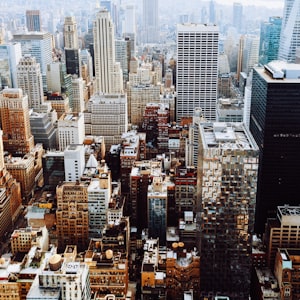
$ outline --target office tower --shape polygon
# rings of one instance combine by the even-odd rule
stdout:
[[[219,38],[218,27],[213,25],[195,24],[177,24],[177,47],[176,84],[177,95],[176,120],[180,121],[182,117],[192,117],[196,106],[201,108],[206,119],[212,121],[216,120],[217,85],[218,79],[218,40]]]
[[[122,139],[121,138],[122,134],[128,130],[127,105],[127,100],[126,95],[121,94],[107,95],[102,95],[96,94],[87,102],[87,109],[84,113],[85,127],[85,134],[88,135],[99,136],[103,136],[104,138],[107,149],[110,149],[111,145],[121,143]]]
[[[57,148],[56,143],[56,134],[57,130],[54,126],[47,112],[32,112],[30,115],[30,123],[32,135],[34,136],[35,143],[39,143],[43,145],[43,148],[47,150],[51,149],[55,149]]]
[[[277,250],[279,248],[299,248],[300,244],[300,237],[298,234],[300,226],[300,218],[299,220],[300,213],[299,206],[293,206],[285,205],[283,206],[278,206],[277,209],[275,218],[269,218],[267,222],[266,227],[264,239],[266,245],[267,259],[268,266],[273,270],[275,262]]]
[[[24,94],[28,95],[28,105],[30,109],[40,109],[42,104],[44,103],[44,99],[43,88],[42,78],[40,68],[40,64],[37,63],[35,57],[31,57],[30,55],[25,55],[19,62],[17,69],[17,77],[18,87],[22,89]]]
[[[62,95],[63,97],[68,98],[68,104],[71,109],[73,104],[72,81],[72,75],[66,73],[66,66],[64,63],[60,62],[54,62],[46,66],[48,67],[47,68],[46,74],[47,78],[47,91],[50,93],[58,95]],[[53,109],[55,108],[52,105]]]
[[[64,151],[68,145],[75,144],[82,144],[84,140],[85,133],[84,128],[84,115],[81,113],[69,113],[67,114],[63,114],[58,120],[57,126],[58,134],[59,151]]]
[[[294,205],[298,205],[298,180],[300,173],[299,145],[298,136],[300,126],[299,111],[300,113],[299,92],[300,82],[299,78],[300,74],[300,65],[290,64],[276,61],[268,64],[263,68],[254,68],[252,83],[251,111],[250,116],[250,130],[260,149],[260,165],[258,177],[257,203],[256,210],[256,231],[262,233],[267,217],[275,214],[277,206],[287,204]]]
[[[131,226],[136,227],[139,233],[145,228],[147,227],[147,197],[148,187],[151,183],[154,176],[160,175],[162,172],[161,165],[161,161],[147,160],[135,160],[132,164],[129,183],[130,185],[129,211],[131,218]]]
[[[85,77],[82,71],[82,77],[87,83],[88,84],[91,80],[92,82],[93,76],[93,61],[92,57],[90,53],[87,49],[83,49],[80,54],[81,62],[81,66],[86,65],[87,70],[86,75]]]
[[[79,250],[82,251],[86,250],[88,246],[88,226],[89,222],[88,201],[88,196],[87,189],[90,183],[86,182],[78,182],[67,182],[61,183],[56,187],[57,201],[57,209],[56,213],[57,225],[58,239],[59,243],[58,248],[63,249],[68,245],[73,243],[77,245]]]
[[[13,223],[16,221],[21,211],[22,203],[21,191],[20,187],[20,183],[15,180],[7,170],[5,166],[4,157],[4,153],[2,136],[3,134],[2,129],[0,132],[0,172],[1,176],[0,187],[0,236],[8,238],[8,233],[12,228]]]
[[[251,71],[254,67],[258,65],[259,57],[259,46],[260,40],[259,36],[253,35],[245,35],[244,38],[244,42],[243,44],[244,48],[242,49],[243,53],[242,58],[243,58],[242,65],[242,71],[249,75]]]
[[[85,157],[84,155],[85,153],[83,144],[70,144],[65,148],[64,153],[64,161],[65,177],[65,181],[68,182],[74,182],[80,180],[80,179],[83,174],[85,166]]]
[[[148,215],[147,214],[148,225],[148,233],[150,237],[155,237],[159,238],[160,245],[166,245],[166,236],[168,221],[168,207],[171,201],[170,200],[172,193],[175,189],[175,183],[171,182],[169,177],[164,178],[163,180],[162,176],[155,176],[149,186],[147,194],[147,209]]]
[[[213,0],[211,0],[209,4],[209,23],[211,24],[215,24],[216,22],[216,18],[215,3]]]
[[[35,160],[33,156],[29,154],[21,157],[13,156],[14,157],[8,156],[5,157],[5,165],[7,169],[18,182],[20,182],[21,189],[21,193],[23,200],[29,201],[32,196],[33,191],[35,186]]]
[[[136,29],[136,15],[135,6],[130,4],[127,4],[125,8],[125,18],[124,23],[125,21],[125,27],[123,30],[123,37],[128,37],[130,41],[131,55],[132,56],[133,56],[135,55],[136,43],[137,34]]]
[[[14,42],[15,43],[4,44],[0,44],[0,88],[4,89],[6,87],[13,88],[17,88],[17,76],[16,69],[17,71],[17,66],[21,58],[22,58],[21,45],[20,43]]]
[[[254,221],[256,188],[259,150],[252,136],[242,123],[204,123],[198,123],[198,141],[199,145],[198,154],[198,164],[197,168],[198,182],[197,201],[196,205],[198,229],[197,238],[198,238],[201,260],[201,290],[207,292],[211,291],[226,294],[232,299],[247,299],[250,291],[251,249],[250,244],[254,228]]]
[[[55,191],[57,185],[65,180],[64,163],[64,153],[52,149],[46,151],[42,159],[43,167],[43,171],[45,184],[49,190],[50,191]]]
[[[123,79],[125,84],[128,81],[129,77],[129,67],[131,56],[131,45],[130,40],[127,38],[120,40],[119,39],[115,40],[115,53],[116,57],[115,60],[120,63],[120,66],[123,72]]]
[[[243,22],[242,24],[243,18],[243,7],[241,3],[239,3],[235,2],[234,4],[233,2],[233,18],[232,23],[233,25],[240,34],[243,30]]]
[[[26,24],[28,31],[36,31],[40,32],[41,30],[41,20],[40,11],[38,10],[27,10],[26,13]]]
[[[31,300],[38,298],[48,299],[50,298],[66,300],[69,299],[78,300],[82,299],[91,300],[90,282],[89,275],[89,269],[87,263],[76,262],[77,251],[77,247],[71,244],[67,246],[63,254],[58,254],[54,252],[45,254],[45,262],[41,265],[41,269],[34,279],[27,295],[26,299]],[[37,254],[38,257],[43,254]]]
[[[24,155],[32,150],[34,146],[34,138],[31,133],[29,117],[28,96],[24,96],[21,89],[4,89],[0,95],[0,103],[1,125],[3,132],[3,139],[4,149],[13,155],[18,155],[22,154]]]
[[[81,65],[80,52],[78,40],[78,35],[77,24],[74,16],[70,17],[66,17],[65,19],[64,26],[64,44],[65,54],[66,70],[67,74],[72,74],[70,75],[76,74],[79,78],[81,75]]]
[[[74,16],[68,16],[70,17],[65,17],[64,28],[64,44],[65,48],[70,49],[77,49],[79,48],[78,39],[78,35],[77,24]]]
[[[107,218],[106,218],[108,207],[109,209],[109,204],[112,194],[112,188],[111,175],[106,166],[106,169],[102,168],[99,172],[99,178],[92,180],[88,188],[88,195],[89,217],[89,237],[101,237],[104,228],[107,223]]]
[[[122,70],[120,68],[120,64],[115,62],[115,49],[114,26],[111,17],[108,11],[103,9],[97,13],[96,18],[94,22],[93,32],[94,38],[94,60],[95,66],[96,88],[97,92],[110,93],[118,93],[122,92],[123,88]]]
[[[30,54],[32,56],[36,58],[36,62],[40,64],[43,82],[43,90],[47,92],[46,75],[47,65],[52,62],[52,51],[53,47],[52,42],[52,36],[50,33],[42,32],[27,32],[29,33],[15,34],[13,36],[13,40],[21,44],[22,55]]]
[[[135,161],[140,160],[142,155],[145,154],[146,147],[145,142],[146,144],[146,135],[143,133],[138,133],[134,130],[128,132],[124,132],[122,135],[121,149],[120,156],[120,167],[121,187],[123,195],[129,194],[130,188],[130,175],[133,165]]]
[[[81,66],[80,53],[80,49],[69,49],[65,48],[65,54],[66,72],[67,74],[76,75],[79,77],[81,76]]]
[[[72,108],[72,112],[77,113],[83,112],[85,108],[85,103],[84,94],[85,84],[84,80],[80,77],[79,78],[73,77],[72,80],[72,99],[73,97],[72,105],[71,110]]]
[[[159,30],[158,9],[158,0],[143,0],[143,22],[142,27],[143,29],[141,33],[141,41],[144,43],[157,43],[160,41]]]
[[[300,0],[285,0],[284,10],[283,15],[281,32],[280,37],[280,42],[279,46],[278,59],[281,60],[292,63],[295,62],[295,57],[296,51],[300,46]]]
[[[264,65],[270,62],[270,61],[277,60],[278,56],[279,45],[281,28],[282,24],[282,18],[280,17],[272,16],[274,17],[270,17],[268,22],[262,22],[261,26],[260,35],[259,58],[259,63],[260,65]]]
[[[147,103],[158,103],[160,99],[160,87],[153,85],[135,85],[133,84],[128,87],[128,114],[129,122],[140,127],[141,129],[143,121],[143,117]]]

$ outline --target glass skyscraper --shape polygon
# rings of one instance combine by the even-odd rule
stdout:
[[[273,60],[277,60],[278,56],[279,43],[280,39],[280,35],[282,23],[282,18],[277,16],[272,16],[274,17],[270,17],[268,22],[263,22],[261,25],[260,37],[259,54],[259,63],[262,65],[266,64],[271,61]]]
[[[281,60],[289,62],[295,62],[296,50],[298,48],[300,48],[300,0],[285,0],[284,12],[283,16],[281,33],[280,40],[279,52],[278,57]]]

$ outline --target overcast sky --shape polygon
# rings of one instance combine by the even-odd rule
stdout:
[[[214,0],[218,3],[222,4],[226,4],[230,5],[234,3],[234,2],[238,2],[245,6],[248,5],[263,6],[267,6],[270,8],[279,8],[284,6],[284,0],[244,0]]]

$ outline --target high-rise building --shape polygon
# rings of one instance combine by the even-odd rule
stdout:
[[[279,45],[281,28],[282,24],[282,19],[281,17],[273,16],[274,17],[270,17],[268,22],[263,22],[261,25],[260,35],[259,58],[259,63],[260,65],[264,65],[270,62],[270,61],[277,60],[278,56]]]
[[[64,151],[64,159],[65,177],[65,181],[70,182],[72,182],[79,181],[81,177],[83,174],[85,166],[85,156],[84,145],[82,144],[71,144],[66,147]]]
[[[129,76],[129,65],[131,57],[131,45],[130,40],[125,38],[126,39],[116,39],[115,42],[115,49],[116,61],[120,63],[120,67],[121,67],[123,74],[123,79],[125,84],[128,80]]]
[[[87,108],[84,113],[85,127],[85,134],[88,135],[99,136],[103,136],[104,138],[107,149],[110,149],[111,145],[116,144],[120,144],[122,140],[121,138],[122,134],[128,130],[127,105],[127,100],[126,95],[117,94],[109,95],[103,95],[95,94],[89,101],[87,104]]]
[[[19,215],[20,214],[22,201],[21,194],[20,183],[15,180],[7,170],[5,166],[4,157],[4,153],[2,137],[2,131],[0,131],[0,172],[1,176],[0,187],[0,237],[8,237],[7,234],[12,228],[13,224]]]
[[[274,61],[260,68],[254,68],[253,72],[251,105],[250,120],[250,130],[260,149],[260,165],[258,177],[256,217],[256,232],[262,232],[267,218],[269,214],[275,215],[277,206],[287,204],[294,205],[298,205],[298,178],[300,177],[299,136],[300,121],[299,117],[300,109],[299,95],[300,81],[300,65],[290,64],[282,62]]]
[[[18,87],[22,89],[24,93],[28,95],[28,105],[30,109],[39,109],[44,102],[43,86],[41,73],[40,68],[40,64],[36,62],[36,58],[29,55],[25,55],[20,61],[17,68],[17,77]]]
[[[21,43],[22,56],[29,54],[37,59],[36,60],[40,65],[42,75],[43,83],[43,90],[47,92],[47,84],[46,75],[47,65],[52,62],[52,52],[53,46],[52,42],[53,42],[51,34],[46,32],[27,32],[29,33],[15,34],[13,36],[13,41]]]
[[[40,11],[38,10],[27,10],[26,13],[26,24],[28,31],[36,31],[40,32],[41,30],[41,20]]]
[[[69,16],[65,18],[64,27],[64,44],[65,48],[70,49],[77,49],[79,48],[78,39],[78,35],[77,24],[74,16]]]
[[[59,150],[63,152],[66,148],[66,147],[72,144],[82,144],[84,140],[85,135],[84,126],[84,117],[83,113],[69,113],[67,114],[63,114],[58,120],[57,126],[58,130],[58,134]]]
[[[284,206],[277,206],[277,214],[275,218],[269,218],[266,224],[266,228],[264,237],[264,241],[266,246],[267,258],[267,264],[273,271],[276,257],[277,249],[282,247],[287,248],[300,248],[300,237],[298,233],[300,228],[300,210],[299,206],[292,206],[286,205]]]
[[[293,63],[295,60],[296,51],[300,46],[300,0],[285,0],[284,10],[283,15],[281,32],[279,49],[278,58],[280,60]]]
[[[218,46],[219,34],[218,29],[215,25],[193,24],[177,24],[177,66],[176,76],[177,94],[176,117],[177,121],[180,121],[182,117],[192,117],[196,107],[201,107],[204,115],[207,120],[216,121],[217,90],[218,78]]]
[[[13,88],[17,88],[17,74],[16,72],[18,63],[22,57],[21,44],[16,42],[12,43],[6,44],[0,44],[0,88],[3,88],[2,89],[6,87]]]
[[[131,51],[131,56],[133,56],[135,55],[136,43],[137,32],[136,31],[136,15],[135,6],[131,4],[127,4],[125,8],[125,28],[123,28],[123,37],[129,37],[131,46],[130,45]]]
[[[158,43],[160,39],[159,34],[158,10],[158,0],[143,0],[143,25],[142,23],[143,28],[142,32],[141,41],[144,43]]]
[[[57,209],[56,213],[59,248],[64,249],[68,245],[73,243],[76,244],[80,251],[86,250],[89,243],[88,238],[88,226],[89,222],[88,201],[88,195],[87,190],[90,182],[81,182],[77,181],[75,182],[67,182],[61,183],[56,187],[57,203]]]
[[[79,77],[81,76],[81,64],[80,53],[81,53],[80,49],[69,49],[65,48],[65,56],[66,70],[67,74],[76,75]]]
[[[120,64],[115,62],[115,49],[114,26],[110,15],[108,11],[102,8],[97,14],[94,23],[93,31],[94,39],[94,58],[95,66],[96,88],[97,92],[108,93],[119,93],[123,91],[123,86],[122,71],[120,67]]]
[[[242,24],[243,18],[243,7],[241,3],[236,2],[234,3],[233,4],[233,19],[232,23],[234,27],[235,27],[238,32],[242,32],[243,27],[242,29],[243,22]]]
[[[48,113],[44,112],[38,113],[40,112],[32,112],[30,115],[30,121],[31,131],[34,137],[35,143],[39,143],[43,145],[43,148],[47,150],[52,149],[56,149],[56,136],[57,130],[54,126],[54,125],[49,116]]]
[[[201,290],[207,292],[211,291],[227,294],[232,299],[247,299],[250,291],[251,249],[250,244],[254,228],[255,201],[259,150],[252,136],[242,123],[204,123],[198,123],[199,129],[199,137],[198,166],[197,171],[198,181],[197,185],[199,188],[197,192],[198,197],[196,205],[198,229],[197,240],[198,238],[201,260]]]
[[[23,94],[22,89],[4,89],[0,95],[0,103],[1,125],[3,132],[3,139],[4,149],[13,155],[25,155],[33,149],[34,145],[34,138],[31,132],[29,117],[28,96]]]
[[[92,180],[88,188],[88,195],[89,217],[89,237],[100,237],[107,222],[107,218],[106,217],[108,208],[112,193],[111,175],[107,168],[100,170],[99,178]]]
[[[166,245],[166,237],[168,218],[168,212],[169,199],[171,192],[175,190],[175,184],[169,180],[168,176],[164,181],[162,176],[154,176],[151,184],[149,187],[147,195],[147,215],[149,235],[151,237],[158,237],[161,245]]]
[[[213,0],[211,0],[209,4],[209,21],[211,24],[215,24],[216,22],[216,18],[215,3]]]
[[[78,77],[74,76],[72,78],[72,101],[71,106],[72,112],[79,113],[84,111],[85,107],[84,90],[85,86],[85,82],[81,77],[77,78]]]
[[[244,38],[244,42],[243,44],[244,48],[242,49],[243,53],[242,58],[243,58],[242,65],[242,71],[249,75],[253,67],[257,66],[258,65],[259,57],[259,46],[260,40],[259,36],[255,35],[245,35]]]

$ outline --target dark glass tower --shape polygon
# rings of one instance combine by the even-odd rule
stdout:
[[[255,228],[257,232],[263,232],[267,217],[275,215],[277,206],[286,204],[293,205],[299,205],[300,149],[300,65],[291,64],[287,64],[278,61],[270,63],[263,68],[254,68],[253,74],[251,107],[250,120],[250,130],[260,149],[260,157],[258,177]]]

